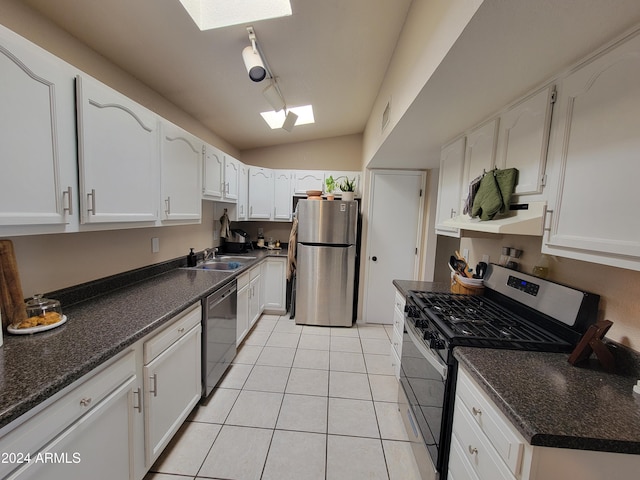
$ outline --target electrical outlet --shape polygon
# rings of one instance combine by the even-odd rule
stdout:
[[[483,254],[482,257],[482,262],[489,264],[490,262],[490,256],[487,254]]]
[[[159,238],[157,237],[153,237],[151,240],[151,249],[152,253],[158,253],[159,251]]]

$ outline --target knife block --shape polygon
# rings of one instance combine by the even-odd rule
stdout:
[[[21,322],[27,318],[23,294],[13,247],[13,243],[9,240],[0,240],[0,309],[2,313],[2,329],[8,325]]]

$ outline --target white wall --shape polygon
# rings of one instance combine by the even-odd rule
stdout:
[[[413,0],[405,24],[364,132],[363,157],[363,165],[366,166],[395,125],[407,110],[462,32],[484,0]],[[390,121],[383,132],[381,128],[382,116],[387,102],[391,103]]]

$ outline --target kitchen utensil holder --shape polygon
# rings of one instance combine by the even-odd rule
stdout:
[[[457,294],[472,295],[483,295],[484,291],[484,286],[471,286],[463,285],[459,278],[459,274],[455,273],[451,278],[451,293]]]

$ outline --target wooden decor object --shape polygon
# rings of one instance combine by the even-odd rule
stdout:
[[[595,352],[598,360],[607,372],[613,373],[615,366],[615,359],[602,340],[607,332],[611,327],[613,322],[606,320],[600,320],[590,326],[567,360],[572,366],[586,360],[590,357],[591,353]]]
[[[2,312],[2,327],[12,324],[21,322],[26,319],[26,309],[16,260],[13,247],[13,243],[9,240],[0,240],[0,309]]]

